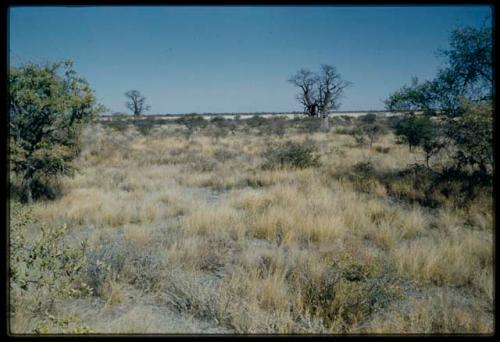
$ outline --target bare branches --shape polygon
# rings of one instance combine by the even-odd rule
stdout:
[[[343,80],[341,76],[333,65],[322,65],[321,70],[319,75],[307,69],[300,69],[296,74],[291,77],[288,81],[300,89],[300,93],[297,96],[297,100],[303,105],[305,113],[310,116],[317,116],[319,110],[323,117],[327,117],[330,110],[338,108],[340,104],[339,100],[342,95],[345,88],[350,85],[350,82]]]
[[[125,106],[133,112],[135,116],[141,115],[144,111],[148,111],[151,107],[145,104],[145,102],[146,98],[138,91],[136,90],[131,90],[127,92],[126,91],[125,96],[130,100],[125,103]]]
[[[314,73],[307,69],[300,69],[296,74],[291,77],[288,81],[301,89],[301,93],[297,94],[297,99],[304,107],[305,111],[309,113],[309,108],[316,102],[317,92],[316,88],[318,81],[318,77]]]

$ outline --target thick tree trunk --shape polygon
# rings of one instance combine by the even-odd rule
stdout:
[[[329,123],[328,116],[326,115],[324,115],[322,121],[322,126],[323,130],[328,131],[329,129]]]
[[[22,181],[22,196],[24,196],[24,201],[30,204],[33,202],[33,194],[34,176],[35,170],[33,166],[29,166],[28,165],[27,170],[23,176]]]
[[[23,181],[23,186],[24,200],[29,204],[33,203],[32,186],[33,188],[33,180],[31,176],[27,176]]]

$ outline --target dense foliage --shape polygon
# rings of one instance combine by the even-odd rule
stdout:
[[[307,141],[303,143],[287,142],[269,148],[264,155],[266,159],[263,168],[266,169],[281,168],[286,167],[299,169],[318,166],[320,163],[316,145],[311,141]]]
[[[10,153],[11,169],[21,181],[21,198],[29,203],[37,197],[54,195],[49,185],[56,175],[69,174],[73,171],[70,161],[79,153],[79,134],[84,124],[93,119],[102,108],[97,104],[92,90],[87,82],[76,74],[70,61],[42,65],[28,64],[11,68],[9,74]]]
[[[411,85],[403,87],[392,94],[386,101],[387,110],[400,111],[422,111],[428,114],[440,113],[450,117],[461,116],[465,109],[461,104],[466,100],[473,103],[492,99],[493,90],[492,77],[492,34],[491,27],[475,28],[471,26],[454,30],[450,37],[450,46],[448,50],[440,51],[440,55],[445,59],[445,67],[438,71],[437,76],[432,80],[419,83],[417,78],[413,79]]]
[[[450,157],[455,162],[444,170],[447,177],[454,175],[469,183],[472,179],[474,184],[491,180],[494,165],[493,152],[493,108],[492,34],[491,27],[467,27],[454,30],[451,35],[449,49],[440,51],[446,62],[445,67],[438,71],[437,76],[432,80],[419,84],[415,78],[410,86],[405,86],[393,93],[386,101],[387,109],[407,112],[408,116],[396,127],[396,134],[400,136],[408,143],[410,150],[415,146],[420,146],[426,154],[426,162],[429,167],[429,158],[445,147],[449,147]],[[412,115],[417,111],[422,111],[424,116]],[[438,117],[436,121],[429,120],[431,116]]]

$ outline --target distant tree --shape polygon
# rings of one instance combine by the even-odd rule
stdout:
[[[310,116],[315,116],[318,105],[318,92],[317,87],[319,80],[317,75],[307,69],[300,69],[296,74],[291,77],[288,81],[300,89],[300,93],[296,97],[298,101],[302,104],[305,113]]]
[[[139,91],[135,90],[131,90],[127,92],[126,91],[125,96],[129,99],[126,103],[126,107],[133,112],[134,116],[138,116],[142,114],[144,111],[148,111],[151,107],[145,104],[146,99]]]
[[[342,79],[341,75],[337,72],[335,67],[331,65],[321,65],[321,69],[319,74],[314,73],[307,69],[301,69],[287,81],[300,89],[297,99],[302,105],[306,114],[312,117],[319,117],[323,118],[323,128],[328,128],[328,116],[331,110],[337,109],[340,104],[340,99],[344,90],[351,83]]]
[[[87,82],[82,78],[78,77],[72,66],[71,60],[43,65],[27,64],[17,67],[11,67],[9,71],[9,91],[10,163],[12,170],[21,180],[21,201],[32,202],[36,197],[49,196],[53,192],[48,184],[57,176],[63,174],[71,174],[73,168],[70,162],[76,157],[79,151],[79,135],[84,125],[92,120],[99,113],[105,108],[97,104],[92,90]]]
[[[340,99],[345,88],[350,85],[350,82],[343,80],[340,74],[337,72],[335,67],[331,65],[322,65],[319,77],[318,78],[318,100],[321,116],[324,120],[323,128],[328,128],[328,116],[331,110],[339,109],[340,104]]]

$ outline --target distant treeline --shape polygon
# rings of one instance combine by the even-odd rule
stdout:
[[[215,116],[232,116],[243,115],[247,116],[260,115],[276,115],[295,114],[299,115],[304,113],[300,111],[293,111],[291,112],[237,112],[215,113],[179,113],[175,114],[171,113],[163,114],[143,114],[144,116],[159,117],[163,117],[187,115],[192,115]],[[331,111],[330,114],[363,113],[387,113],[392,112],[387,110],[357,110],[355,111]],[[106,113],[101,116],[126,115],[132,115],[125,113]]]

